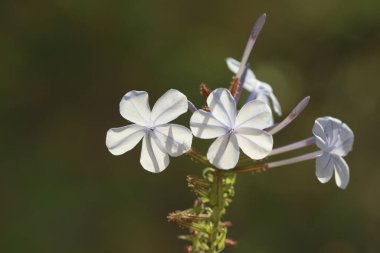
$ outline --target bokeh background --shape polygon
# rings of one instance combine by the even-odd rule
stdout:
[[[182,252],[184,243],[175,237],[185,232],[165,219],[168,212],[189,207],[194,197],[186,187],[185,175],[200,175],[202,166],[184,156],[172,159],[169,168],[161,174],[152,174],[143,170],[139,163],[140,146],[123,156],[113,157],[105,147],[105,134],[108,128],[122,126],[127,123],[118,113],[118,103],[126,92],[133,89],[150,91],[151,104],[169,88],[179,89],[199,107],[204,102],[198,93],[198,85],[203,81],[213,88],[228,85],[232,77],[223,60],[229,56],[239,59],[255,19],[263,12],[268,13],[267,22],[256,44],[250,63],[259,78],[271,84],[282,105],[285,115],[303,97],[311,95],[311,103],[302,115],[289,127],[276,136],[275,145],[279,146],[311,136],[312,125],[316,117],[330,115],[342,119],[354,130],[356,139],[353,151],[347,158],[351,171],[351,182],[345,191],[338,189],[333,180],[324,186],[316,180],[314,161],[271,170],[265,173],[238,177],[236,196],[227,216],[234,224],[229,235],[238,241],[238,246],[225,252],[245,252],[268,253],[276,252],[357,253],[380,251],[380,185],[379,152],[380,0],[265,1],[241,0],[236,1],[126,0],[92,1],[82,0],[20,1],[2,0],[0,4],[0,193],[0,252],[61,253]],[[177,121],[188,125],[189,114]],[[209,143],[195,142],[205,148]]]

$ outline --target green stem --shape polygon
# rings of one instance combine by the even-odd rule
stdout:
[[[213,174],[213,181],[212,188],[210,194],[210,204],[213,211],[211,217],[212,227],[210,237],[210,253],[221,252],[218,248],[219,244],[218,240],[218,236],[221,231],[221,220],[223,212],[224,205],[223,196],[223,176],[221,171],[217,170]]]
[[[228,172],[212,168],[205,168],[203,172],[203,178],[199,178],[192,176],[187,177],[188,186],[196,194],[197,198],[193,207],[182,211],[176,211],[168,215],[168,220],[177,222],[181,227],[189,229],[190,234],[180,236],[180,238],[188,241],[192,245],[188,245],[185,252],[198,253],[220,253],[225,247],[227,241],[227,245],[234,245],[234,241],[230,239],[226,240],[227,228],[225,224],[222,220],[222,216],[226,213],[226,208],[231,202],[234,195],[234,187],[236,176],[236,172]],[[195,152],[195,156],[193,152],[193,157],[198,157]]]

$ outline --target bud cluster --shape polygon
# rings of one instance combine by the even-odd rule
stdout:
[[[176,211],[168,215],[168,220],[175,222],[182,228],[187,228],[191,232],[187,235],[182,235],[178,238],[191,242],[191,245],[186,246],[186,252],[221,252],[226,246],[232,246],[236,245],[236,241],[226,238],[227,232],[227,227],[231,227],[232,223],[228,221],[222,221],[222,217],[226,212],[226,208],[231,202],[234,195],[234,186],[236,178],[236,173],[223,173],[211,168],[206,168],[203,173],[203,177],[201,178],[190,176],[187,177],[188,187],[196,194],[196,199],[193,208],[182,211]]]

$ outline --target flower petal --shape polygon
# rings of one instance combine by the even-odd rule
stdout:
[[[325,118],[320,118],[320,120],[319,121],[323,128],[323,130],[325,134],[327,143],[328,143],[330,147],[331,145],[332,144],[336,142],[339,136],[339,129],[342,123],[341,121],[335,118],[329,117],[323,117]]]
[[[318,118],[315,122],[315,123],[312,130],[313,134],[316,138],[316,145],[322,150],[326,150],[327,152],[328,147],[327,138],[326,134],[325,134],[323,125],[320,119],[322,118]]]
[[[254,99],[249,100],[251,101],[254,100],[258,100],[263,102],[269,106],[270,104],[269,98],[268,98],[267,94],[260,92],[259,92]]]
[[[270,103],[268,96],[262,93],[261,93],[257,94],[257,95],[255,99],[263,102],[268,105],[270,104],[269,101]],[[275,125],[274,124],[274,121],[273,114],[272,112],[271,120],[267,123],[271,126]],[[248,100],[251,101],[253,100]]]
[[[172,156],[178,156],[183,154],[188,151],[191,147],[192,141],[192,135],[191,131],[187,128],[183,126],[174,124],[167,124],[156,127],[154,131],[156,136],[158,137],[163,144],[167,153]]]
[[[130,121],[139,125],[146,126],[150,121],[150,114],[151,114],[149,105],[148,100],[148,93],[144,91],[136,91],[134,90],[127,93],[122,99],[119,106],[120,110],[120,114],[126,119]]]
[[[270,93],[270,95],[269,95],[271,99],[273,108],[277,115],[280,116],[282,115],[282,111],[281,106],[277,98],[274,94],[275,93]]]
[[[226,59],[226,63],[228,67],[232,72],[236,74],[238,71],[240,67],[240,62],[234,59],[234,58],[229,57],[227,58]]]
[[[256,94],[257,94],[257,87],[259,86],[260,82],[261,81],[257,80],[254,76],[253,78],[252,75],[255,76],[254,75],[252,71],[248,70],[247,76],[243,85],[243,89],[244,88],[249,92],[254,93],[251,95]],[[248,73],[252,73],[253,74],[251,75]]]
[[[329,153],[323,153],[322,155],[317,157],[316,160],[316,175],[318,179],[321,183],[325,183],[329,181],[331,178],[333,174],[334,165],[334,161]]]
[[[340,156],[344,156],[348,154],[352,149],[354,140],[354,136],[353,132],[345,123],[341,124],[339,134],[339,138],[337,142],[335,143],[333,152],[331,152]]]
[[[258,94],[257,93],[256,91],[252,91],[252,93],[251,91],[245,102],[245,104],[253,100],[257,99]]]
[[[334,156],[335,166],[335,180],[338,187],[342,189],[345,189],[347,186],[348,185],[350,176],[349,169],[348,165],[342,157],[338,156]]]
[[[219,168],[226,170],[234,168],[238,162],[240,153],[238,143],[235,134],[228,134],[218,138],[213,142],[209,148],[207,155],[208,160],[214,165]]]
[[[271,110],[268,105],[261,101],[257,100],[253,100],[245,104],[240,110],[236,119],[235,128],[246,127],[250,127],[258,129],[263,129],[271,126],[272,120],[272,114]]]
[[[166,169],[169,163],[169,156],[165,151],[159,139],[155,135],[151,130],[144,136],[143,141],[141,153],[140,162],[144,169],[151,172],[156,173],[162,172],[165,168]]]
[[[153,108],[151,116],[154,125],[158,125],[165,124],[175,119],[179,116],[184,113],[188,110],[188,101],[186,96],[177,90],[173,89],[170,89],[158,99]]]
[[[210,139],[218,137],[227,133],[228,129],[229,128],[215,118],[211,113],[203,110],[196,110],[198,111],[194,112],[190,120],[190,127],[192,132],[196,137],[204,139]]]
[[[235,121],[236,115],[236,104],[235,100],[231,94],[230,91],[224,88],[218,88],[211,92],[207,99],[207,103],[211,112],[214,117],[222,123],[227,126],[233,126]]]
[[[141,140],[145,133],[145,128],[138,125],[135,124],[126,126],[122,127],[109,129],[106,136],[106,145],[110,152],[114,155],[120,155],[130,150],[137,145],[137,143]]]
[[[239,128],[236,132],[235,131],[239,146],[246,155],[253,159],[258,160],[263,158],[269,155],[273,148],[273,136],[268,133],[264,131],[256,129],[245,127],[247,128]]]
[[[327,152],[341,156],[347,155],[352,149],[354,139],[354,135],[352,131],[348,126],[337,119],[332,117],[321,117],[316,120],[313,129],[313,133],[316,138],[316,145],[321,149]]]
[[[276,96],[274,95],[272,87],[268,84],[264,82],[257,80],[257,88],[251,92],[250,96],[248,97],[247,102],[256,99],[260,100],[269,105],[269,98],[270,98],[273,108],[277,115],[281,116],[282,112],[280,104]]]

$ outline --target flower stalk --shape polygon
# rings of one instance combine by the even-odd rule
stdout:
[[[173,212],[168,215],[168,220],[176,222],[181,227],[189,229],[189,234],[178,237],[188,241],[192,244],[186,247],[186,252],[201,253],[215,253],[222,252],[226,245],[232,246],[237,245],[235,241],[227,238],[227,229],[232,223],[223,221],[223,217],[226,212],[226,208],[231,202],[234,195],[234,186],[236,177],[236,173],[232,172],[228,172],[212,168],[206,168],[203,172],[203,178],[199,178],[192,176],[188,176],[187,179],[189,188],[194,192],[197,197],[195,201],[194,207],[186,210]]]
[[[223,245],[220,247],[224,248],[224,242],[220,242],[219,234],[222,230],[226,231],[226,227],[225,229],[224,226],[220,226],[222,214],[224,207],[223,198],[222,177],[222,173],[220,170],[216,170],[213,174],[213,181],[211,190],[210,195],[210,205],[212,208],[212,214],[210,219],[212,223],[210,238],[210,253],[221,251],[223,249],[219,249],[219,245]],[[225,238],[225,234],[221,239]]]
[[[273,168],[288,165],[301,162],[304,161],[314,159],[319,156],[324,152],[320,151],[315,151],[310,153],[291,158],[273,162],[267,164],[267,168]]]
[[[281,147],[273,149],[271,153],[267,156],[271,156],[287,152],[295,150],[301,148],[311,145],[315,143],[315,137],[312,137],[305,139],[282,147]]]

